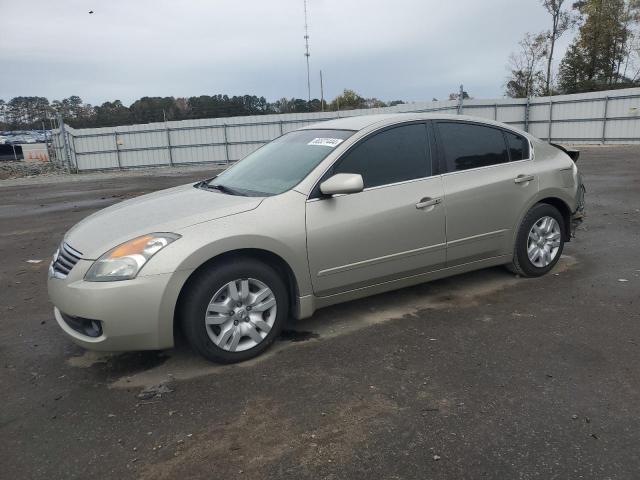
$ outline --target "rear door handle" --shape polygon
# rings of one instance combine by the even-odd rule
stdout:
[[[531,181],[534,180],[535,177],[532,175],[518,175],[514,180],[515,183],[517,184],[526,183]]]
[[[417,209],[423,209],[425,208],[434,206],[441,203],[443,199],[439,198],[436,198],[426,197],[424,198],[423,198],[415,205]]]

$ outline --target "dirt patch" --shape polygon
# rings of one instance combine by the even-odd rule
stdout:
[[[341,464],[350,461],[360,448],[365,448],[371,429],[393,423],[393,416],[399,411],[397,405],[385,397],[375,393],[366,399],[354,397],[350,398],[339,408],[332,408],[318,414],[312,422],[301,422],[295,413],[270,400],[263,398],[251,399],[239,414],[225,422],[219,422],[162,453],[164,457],[147,466],[141,473],[141,478],[158,480],[182,477],[192,478],[204,470],[215,473],[214,478],[236,478],[239,474],[244,478],[265,478],[265,472],[281,463],[282,459],[295,458],[297,466],[287,470],[286,475],[307,475],[324,465]],[[272,428],[275,423],[279,428]]]

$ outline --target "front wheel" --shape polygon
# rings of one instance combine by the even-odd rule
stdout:
[[[288,296],[286,286],[276,271],[264,263],[250,259],[234,259],[217,264],[199,273],[190,282],[181,303],[181,318],[183,330],[192,348],[211,361],[222,363],[232,363],[246,360],[260,354],[270,346],[280,333],[288,315]]]
[[[555,207],[547,204],[538,204],[531,208],[521,223],[518,233],[516,242],[513,263],[509,266],[512,271],[525,277],[537,277],[548,273],[558,261],[563,251],[565,226],[563,217]]]

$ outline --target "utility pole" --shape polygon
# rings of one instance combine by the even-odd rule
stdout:
[[[308,32],[307,9],[307,0],[304,0],[305,29],[305,52],[307,71],[308,95],[308,105],[310,105],[311,98],[310,91],[310,72],[309,59],[310,55],[309,50],[309,37]]]
[[[320,84],[321,102],[321,111],[324,112],[324,104],[323,85],[323,77],[322,70],[320,70]]]

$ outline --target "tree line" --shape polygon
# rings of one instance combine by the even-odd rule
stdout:
[[[330,102],[313,99],[309,101],[297,98],[282,98],[274,102],[269,102],[263,97],[252,95],[235,96],[221,95],[207,95],[188,97],[142,97],[126,107],[120,100],[110,101],[94,106],[84,102],[78,95],[50,102],[46,97],[30,96],[15,97],[6,102],[0,98],[0,130],[21,130],[51,128],[52,120],[59,114],[70,125],[75,128],[101,127],[145,123],[192,119],[285,113],[297,113],[385,107],[405,103],[400,100],[384,102],[375,98],[365,98],[352,90],[347,89]]]
[[[526,33],[519,43],[519,49],[510,56],[508,67],[510,73],[505,85],[506,94],[511,97],[522,98],[532,96],[579,93],[640,86],[640,38],[638,30],[640,19],[640,0],[581,0],[570,3],[565,0],[539,0],[549,15],[550,29],[536,33]],[[576,33],[561,61],[557,72],[553,72],[553,63],[557,41],[564,35],[571,32]]]

